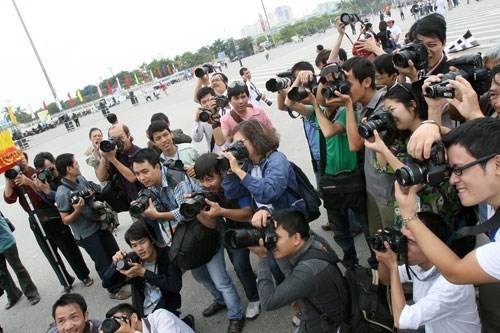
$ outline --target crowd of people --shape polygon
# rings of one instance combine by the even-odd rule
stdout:
[[[63,288],[63,294],[52,308],[53,326],[49,332],[97,332],[114,324],[117,332],[194,332],[196,319],[193,314],[181,315],[183,275],[187,269],[213,298],[201,314],[206,318],[226,309],[229,333],[243,332],[246,320],[254,320],[262,310],[270,311],[296,303],[297,332],[344,332],[346,296],[341,273],[336,264],[340,259],[348,270],[360,264],[354,240],[353,226],[358,225],[371,251],[366,265],[379,271],[380,282],[390,287],[394,327],[432,332],[500,332],[500,253],[497,209],[500,204],[500,45],[470,60],[449,62],[444,50],[446,42],[446,21],[442,15],[433,13],[416,20],[403,42],[401,29],[390,19],[380,24],[380,33],[374,34],[366,24],[364,33],[379,37],[357,41],[352,58],[340,47],[347,26],[337,18],[338,36],[330,49],[318,47],[315,65],[300,60],[285,77],[277,78],[277,109],[301,114],[318,192],[322,199],[333,240],[343,252],[337,256],[328,241],[310,229],[308,222],[310,218],[293,166],[279,149],[280,135],[260,103],[271,104],[253,83],[249,68],[240,68],[241,80],[231,80],[222,72],[207,73],[197,81],[192,99],[200,106],[195,110],[191,138],[179,129],[171,129],[170,119],[162,113],[154,114],[146,131],[149,141],[147,149],[135,146],[130,127],[114,118],[110,129],[91,128],[86,163],[93,167],[100,184],[91,183],[81,174],[79,162],[71,152],[54,157],[50,152],[39,152],[34,159],[35,169],[29,166],[27,154],[7,176],[4,197],[7,204],[19,203],[27,213],[33,234]],[[25,267],[20,262],[12,232],[5,218],[0,216],[0,287],[7,292],[7,309],[12,308],[24,293],[33,306],[41,299]],[[84,297],[71,292],[75,277],[66,269],[61,252],[77,277],[87,288],[95,283],[79,249],[86,250],[109,297],[120,301],[131,297],[131,304],[121,303],[105,313],[105,321],[90,319]],[[217,243],[206,260],[186,269],[191,254],[178,239],[195,224],[199,233],[215,235]],[[389,239],[379,248],[372,248],[371,237],[383,231],[398,235],[406,245],[402,266]],[[130,249],[120,249],[111,228],[118,225],[117,212],[130,211],[132,222],[123,236]],[[479,233],[487,232],[492,242],[474,249],[474,226],[477,221],[490,221]],[[247,298],[244,302],[227,271],[224,252],[228,255]],[[407,303],[403,286],[407,282],[413,283],[413,302]],[[14,283],[5,265],[6,258],[17,275],[22,291]],[[206,153],[198,152],[190,141],[206,141]],[[476,83],[473,72],[488,71],[488,78]],[[250,251],[258,257],[257,274],[251,265]],[[461,227],[471,227],[465,238],[458,232]],[[333,260],[323,261],[317,253],[326,253]],[[241,237],[224,239],[229,230]],[[247,240],[258,230],[257,242]],[[479,285],[478,303],[473,284]]]

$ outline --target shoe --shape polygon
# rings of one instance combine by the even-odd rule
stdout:
[[[256,318],[260,313],[260,301],[257,301],[253,302],[249,302],[247,306],[246,313],[245,315],[246,319],[252,320]]]
[[[31,297],[33,298],[29,299],[29,301],[32,306],[37,304],[39,303],[41,299],[40,296],[34,296],[36,297]]]
[[[92,286],[94,284],[94,280],[92,278],[88,277],[82,281],[85,286],[88,287]]]
[[[322,225],[321,228],[326,231],[328,231],[332,230],[331,227],[330,223],[326,223]]]
[[[300,313],[296,313],[292,318],[292,323],[294,327],[299,327],[301,322],[300,315]]]
[[[9,301],[5,306],[5,310],[8,310],[14,306],[18,302],[19,298],[13,301]]]
[[[226,305],[215,302],[210,305],[204,310],[203,309],[202,315],[205,317],[209,317],[214,315],[220,311],[226,308]]]
[[[64,290],[60,293],[63,294],[67,294],[71,293],[72,289],[72,286],[66,286],[62,289]]]
[[[181,320],[187,325],[194,331],[195,331],[195,319],[193,315],[192,314],[188,314]]]
[[[109,295],[111,299],[124,300],[130,297],[131,297],[131,293],[127,291],[123,290],[121,290],[116,293],[115,294],[111,293]]]
[[[240,319],[233,319],[229,320],[228,333],[238,333],[242,332],[244,326],[245,320],[244,316]]]

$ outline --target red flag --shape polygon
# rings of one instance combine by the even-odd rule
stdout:
[[[125,76],[125,82],[128,88],[130,88],[131,84],[128,76]]]
[[[179,61],[177,62],[178,68],[178,70],[181,71],[182,70],[181,66],[181,62]]]
[[[113,93],[111,85],[109,81],[110,80],[107,80],[107,84],[108,94],[112,94]]]
[[[157,70],[159,77],[160,79],[162,77],[162,73],[160,68],[158,65]]]
[[[171,75],[172,74],[172,70],[170,64],[167,64],[167,66],[168,74]]]
[[[43,102],[43,109],[48,110],[48,108],[44,100]]]
[[[146,82],[147,82],[147,78],[145,74],[146,73],[142,73],[143,81]]]
[[[68,91],[67,97],[68,95],[70,105],[73,106],[75,105],[75,103],[72,98],[70,93]]]

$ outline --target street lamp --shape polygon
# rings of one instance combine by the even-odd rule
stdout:
[[[271,28],[267,13],[266,8],[265,8],[263,0],[261,0],[261,2],[266,19],[267,25],[268,25],[269,33],[271,36],[272,42],[274,46],[275,47],[276,47],[276,43],[275,42],[274,37],[271,31]]]

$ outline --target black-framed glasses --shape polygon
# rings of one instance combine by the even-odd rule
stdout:
[[[236,87],[237,86],[243,87],[246,86],[245,82],[241,81],[242,80],[239,80],[231,82],[228,86],[228,88],[232,88],[231,89]]]
[[[460,176],[462,175],[463,171],[477,164],[478,164],[489,161],[492,158],[500,154],[498,153],[494,153],[489,155],[488,155],[478,159],[474,161],[459,167],[455,165],[454,164],[451,168],[452,170],[455,175]]]

